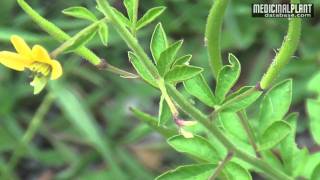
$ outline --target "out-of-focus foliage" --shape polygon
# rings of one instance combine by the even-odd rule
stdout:
[[[157,116],[159,94],[151,87],[137,80],[125,79],[104,71],[100,71],[74,54],[67,54],[59,58],[64,67],[64,77],[56,84],[50,84],[48,90],[52,89],[56,93],[57,99],[47,115],[43,124],[32,142],[24,149],[25,153],[15,170],[18,176],[27,179],[43,177],[54,177],[58,179],[110,179],[116,175],[123,178],[138,179],[150,179],[167,169],[172,169],[177,164],[190,161],[175,153],[169,152],[165,140],[155,133],[147,126],[134,118],[128,107],[135,106]],[[222,39],[223,59],[227,62],[229,52],[234,53],[241,63],[241,75],[237,87],[244,84],[255,85],[277,52],[287,28],[287,19],[263,19],[251,17],[251,1],[231,1],[228,8],[224,22]],[[167,7],[165,11],[159,18],[165,28],[170,44],[180,39],[184,38],[184,45],[177,55],[192,54],[193,64],[203,67],[206,79],[210,79],[209,86],[214,87],[208,64],[204,38],[205,21],[212,2],[208,0],[166,0],[156,1],[140,0],[140,18],[150,7],[163,6]],[[10,157],[11,153],[17,146],[27,126],[43,98],[43,93],[37,96],[32,96],[32,89],[28,84],[28,74],[17,73],[0,66],[0,169],[7,167],[5,163]],[[320,18],[303,19],[302,37],[296,56],[282,72],[280,79],[287,77],[293,77],[293,105],[291,110],[300,112],[297,129],[299,133],[298,142],[309,147],[311,151],[318,151],[319,147],[310,144],[310,137],[306,130],[305,97],[311,97],[318,92],[307,91],[307,84],[310,80],[320,69]],[[14,0],[0,0],[0,50],[12,49],[9,40],[11,34],[18,34],[31,44],[41,43],[52,51],[60,44],[40,30],[18,6]],[[65,16],[61,11],[72,6],[84,6],[96,13],[99,18],[103,16],[95,8],[95,1],[81,0],[29,0],[28,2],[41,14],[70,34],[74,34],[88,25],[88,21]],[[97,35],[93,41],[87,46],[111,64],[133,72],[126,53],[127,48],[114,29],[110,28],[108,48],[103,46]],[[156,23],[152,23],[139,31],[138,36],[145,49],[148,49],[152,33]],[[315,106],[320,106],[309,99],[307,104],[312,118]],[[122,12],[126,12],[121,1],[113,0],[113,5]],[[275,126],[281,129],[287,125],[275,120],[271,126]],[[319,136],[316,132],[312,132],[313,138],[319,142]],[[319,4],[315,2],[316,12],[320,12]],[[93,119],[94,124],[88,124],[87,119]],[[265,149],[276,144],[267,144]],[[104,163],[112,159],[113,163]],[[267,140],[269,135],[262,135]],[[257,114],[254,110],[250,113]],[[314,159],[320,159],[318,155]]]

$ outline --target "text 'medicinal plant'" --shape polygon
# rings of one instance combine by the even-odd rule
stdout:
[[[58,82],[63,73],[63,68],[56,58],[63,53],[74,53],[82,57],[100,70],[106,70],[119,75],[127,79],[137,79],[143,81],[161,93],[159,105],[158,117],[154,117],[135,108],[131,108],[132,114],[167,139],[167,143],[175,150],[184,154],[194,160],[192,164],[182,165],[155,178],[160,180],[169,179],[231,179],[241,180],[252,179],[253,173],[269,179],[286,180],[299,178],[316,179],[320,178],[320,163],[318,159],[319,154],[310,154],[307,148],[299,148],[295,141],[298,113],[289,113],[292,96],[292,79],[285,79],[276,85],[274,81],[280,72],[293,56],[298,47],[301,31],[301,18],[295,18],[289,19],[288,31],[280,48],[266,72],[256,84],[252,86],[245,85],[237,89],[233,88],[239,78],[241,71],[241,65],[236,56],[230,53],[225,62],[221,54],[221,32],[224,14],[228,5],[228,0],[215,0],[207,18],[205,41],[212,73],[215,80],[215,88],[211,87],[203,75],[203,68],[191,64],[192,54],[178,55],[179,50],[183,47],[183,39],[171,43],[166,35],[165,24],[157,23],[150,38],[149,50],[144,49],[137,38],[137,33],[152,22],[165,11],[166,7],[153,7],[138,18],[139,0],[123,0],[127,13],[123,14],[115,8],[106,0],[96,0],[96,9],[103,18],[97,18],[96,14],[81,6],[67,8],[62,12],[66,15],[86,20],[92,23],[71,37],[55,25],[41,16],[24,0],[17,0],[18,4],[32,19],[39,26],[53,38],[62,44],[50,53],[40,45],[36,45],[30,48],[22,38],[14,35],[11,39],[17,53],[6,51],[0,51],[0,63],[5,66],[18,71],[28,70],[32,72],[33,80],[31,84],[34,88],[34,94],[40,93],[47,85],[49,91],[35,115],[21,141],[21,147],[14,152],[8,163],[9,168],[13,169],[23,152],[21,149],[32,139],[51,103],[55,98],[68,111],[78,110],[78,106],[69,106],[68,102],[77,102],[74,96],[70,95]],[[128,59],[137,73],[131,73],[115,67],[111,65],[86,47],[87,43],[96,35],[100,36],[101,44],[108,46],[109,27],[114,27],[129,48]],[[115,164],[114,157],[109,155],[108,142],[104,141],[99,132],[94,130],[94,124],[84,112],[79,111],[79,116],[85,117],[81,123],[70,113],[70,117],[75,125],[92,144],[108,164],[116,179],[127,179],[121,175],[120,170]],[[311,134],[316,143],[320,143],[320,91],[316,88],[320,82],[320,76],[316,75],[310,82],[308,89],[318,95],[316,99],[308,99],[306,108],[310,119]],[[254,109],[259,112],[257,117],[248,116],[246,109],[256,102]],[[199,104],[206,107],[209,111],[200,111]],[[299,0],[291,0],[291,3],[300,3]]]

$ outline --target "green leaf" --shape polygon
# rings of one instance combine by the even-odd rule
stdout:
[[[259,98],[262,93],[261,91],[258,91],[254,89],[250,88],[242,93],[243,94],[239,94],[231,99],[225,102],[220,108],[221,111],[237,112],[238,111],[246,108],[253,103]]]
[[[190,155],[193,157],[205,162],[214,163],[218,162],[219,160],[220,159],[216,150],[206,139],[200,136],[196,135],[192,138],[185,138],[181,135],[177,135],[168,139],[168,144],[173,147],[176,151]]]
[[[312,165],[312,162],[309,164],[310,159],[315,158],[317,158],[312,156],[314,155],[309,155],[308,149],[305,147],[302,149],[298,149],[300,150],[296,152],[292,158],[293,158],[294,166],[295,164],[293,171],[293,177],[297,177],[298,176],[303,175],[304,171],[308,171],[311,170],[312,172],[312,166],[313,168],[316,166]],[[314,159],[318,161],[320,160],[318,159]],[[305,169],[305,168],[309,168],[310,169]]]
[[[103,44],[103,45],[107,46],[108,45],[109,33],[109,29],[107,24],[104,23],[100,25],[99,28],[98,34],[99,34],[100,39]]]
[[[315,172],[315,168],[320,164],[320,154],[319,152],[315,153],[313,153],[309,155],[308,152],[306,152],[304,153],[308,156],[305,158],[299,158],[303,160],[304,161],[300,161],[303,166],[303,168],[302,170],[299,174],[295,173],[296,177],[298,175],[303,176],[309,178],[311,177],[313,172]],[[295,161],[296,164],[300,164],[299,162]],[[295,157],[294,155],[293,159]]]
[[[260,134],[275,121],[283,119],[284,115],[288,112],[291,102],[292,96],[292,80],[289,79],[281,82],[276,85],[267,92],[264,97],[261,104],[259,118],[259,132]]]
[[[144,80],[150,84],[155,87],[157,87],[157,83],[155,79],[154,79],[152,75],[145,66],[142,62],[134,53],[130,52],[129,51],[128,56],[130,61],[134,67],[137,72],[142,78]]]
[[[145,123],[151,128],[155,131],[159,133],[165,137],[171,137],[176,134],[176,131],[172,129],[167,128],[163,126],[158,126],[158,122],[157,118],[154,117],[139,110],[135,108],[130,108],[130,109],[133,113],[133,115],[139,119],[141,121]]]
[[[241,121],[236,113],[232,112],[220,112],[218,115],[218,117],[222,125],[224,130],[235,137],[245,142],[248,142],[247,134],[244,129],[242,124]]]
[[[217,79],[217,84],[215,92],[216,97],[218,98],[220,103],[224,100],[226,95],[234,85],[237,81],[240,75],[241,67],[240,63],[236,57],[232,54],[229,54],[229,59],[230,65],[225,65],[219,72]]]
[[[124,0],[124,2],[123,2],[125,7],[127,11],[128,16],[131,21],[133,20],[133,18],[135,10],[133,10],[137,7],[135,7],[137,3],[135,2],[138,0]]]
[[[320,174],[320,162],[313,171],[312,175],[311,176],[311,180],[319,180]]]
[[[66,15],[67,15],[77,18],[89,20],[94,22],[98,20],[97,19],[95,15],[90,11],[87,8],[79,6],[74,6],[76,7],[71,7],[63,10],[62,13]]]
[[[183,65],[179,65],[177,66],[176,66],[165,75],[165,80],[169,82],[179,82],[187,80],[192,78],[200,74],[203,70],[202,68],[194,66]]]
[[[267,150],[272,148],[278,144],[284,139],[288,136],[291,131],[291,128],[289,124],[284,121],[274,121],[265,131],[260,138],[260,145],[259,149],[260,151]]]
[[[202,74],[200,74],[188,80],[184,81],[184,86],[188,93],[194,96],[200,100],[202,102],[207,105],[211,107],[215,107],[213,106],[216,105],[216,100],[214,95],[209,86],[204,78]]]
[[[183,40],[179,40],[181,41],[178,41],[173,44],[161,53],[160,57],[157,64],[157,68],[159,72],[159,73],[163,78],[165,75],[170,69],[173,63],[174,63],[175,57],[178,51],[181,47],[183,42]]]
[[[168,105],[163,96],[161,96],[159,104],[159,111],[158,124],[159,126],[167,124],[165,123],[172,119],[172,114]]]
[[[317,101],[312,99],[308,99],[307,102],[307,112],[310,120],[309,125],[311,134],[313,138],[317,144],[320,144],[320,102]]]
[[[213,173],[216,166],[215,164],[199,164],[195,165],[191,165],[181,166],[173,170],[168,171],[161,175],[156,178],[156,180],[205,180],[210,178],[210,177]]]
[[[222,173],[226,176],[228,180],[250,180],[252,179],[251,175],[248,170],[244,168],[238,164],[233,162],[228,162],[224,168],[223,172]]]
[[[296,130],[296,126],[298,115],[298,113],[290,113],[285,119],[285,121],[289,123],[291,127],[291,131],[287,137],[280,143],[280,152],[283,162],[284,160],[284,165],[287,171],[291,173],[293,170],[294,165],[295,167],[295,161],[294,163],[293,158],[294,154],[298,151],[297,143],[296,145],[295,138]]]
[[[318,72],[318,73],[314,75],[308,83],[308,86],[307,87],[309,91],[320,94],[320,72]]]
[[[191,54],[187,54],[189,55],[185,55],[176,59],[174,63],[174,67],[176,65],[185,65],[183,64],[188,65],[189,65],[189,61],[191,60],[192,56]]]
[[[159,7],[155,7],[148,10],[144,15],[137,23],[137,30],[138,30],[155,20],[159,15],[161,15],[166,8],[166,7],[161,6]]]
[[[168,44],[166,35],[164,30],[160,22],[155,28],[153,33],[152,36],[150,46],[151,53],[153,57],[155,63],[156,65],[158,61],[162,52],[166,49],[168,48]]]
[[[120,20],[124,26],[129,27],[130,27],[131,24],[129,19],[126,17],[119,11],[115,8],[112,8],[112,9],[116,16],[116,18]]]

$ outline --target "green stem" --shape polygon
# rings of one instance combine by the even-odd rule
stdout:
[[[215,110],[217,111],[221,111],[226,107],[227,107],[231,104],[233,104],[240,101],[241,100],[251,95],[257,91],[258,91],[260,90],[255,87],[252,87],[252,88],[248,90],[242,94],[239,95],[225,102],[222,106]]]
[[[31,121],[31,122],[27,130],[23,136],[18,148],[16,148],[12,155],[10,160],[9,161],[9,165],[7,166],[11,168],[9,169],[14,169],[14,168],[20,157],[23,153],[25,149],[25,148],[32,139],[37,131],[41,125],[44,118],[44,117],[50,108],[51,104],[52,105],[54,98],[53,94],[48,93],[37,110]]]
[[[271,84],[280,72],[282,68],[286,65],[294,54],[298,46],[300,38],[301,32],[301,19],[299,18],[291,18],[289,21],[288,32],[280,49],[280,50],[269,67],[267,71],[261,80],[260,85],[262,89],[267,89]],[[291,3],[298,3],[301,1],[299,0],[291,0]]]
[[[178,116],[178,112],[171,99],[167,94],[166,89],[163,82],[164,82],[163,78],[161,78],[156,67],[155,66],[152,62],[152,61],[147,55],[139,44],[137,40],[116,17],[109,3],[105,0],[97,0],[97,2],[100,6],[105,16],[109,17],[110,20],[116,28],[129,47],[129,48],[133,50],[142,61],[143,63],[151,74],[157,81],[160,88],[161,93],[164,95],[165,99],[169,106],[171,111],[174,116]]]
[[[211,176],[210,180],[215,180],[217,177],[218,179],[218,177],[225,166],[232,158],[234,154],[233,152],[229,152],[225,158],[224,157],[223,161],[220,162],[218,166],[215,170],[214,174]]]
[[[58,27],[44,18],[35,11],[23,0],[17,0],[17,1],[20,6],[33,20],[35,22],[45,31],[54,38],[60,42],[62,42],[66,41],[71,38],[70,36],[63,31]],[[81,47],[74,52],[87,60],[94,65],[99,65],[101,62],[100,58],[96,55],[90,50],[84,47]]]
[[[203,126],[207,128],[209,132],[213,134],[228,150],[229,152],[231,151],[235,152],[235,156],[247,162],[260,169],[268,175],[273,178],[277,179],[290,180],[292,179],[282,172],[279,171],[263,161],[252,156],[237,149],[230,141],[220,130],[218,127],[214,126],[204,114],[194,107],[178,92],[174,86],[169,85],[165,88],[170,96],[180,106],[182,110],[188,114],[193,118],[199,121]],[[152,62],[138,43],[138,42],[131,34],[122,24],[115,16],[109,3],[105,0],[97,0],[97,2],[103,10],[104,14],[110,18],[110,20],[131,49],[136,53],[153,76],[158,82],[162,81],[156,68]]]
[[[17,0],[17,1],[20,6],[33,20],[35,22],[45,31],[59,42],[63,42],[67,41],[71,38],[68,34],[63,31],[58,27],[44,18],[35,11],[23,0]],[[99,57],[86,47],[82,47],[75,50],[75,53],[81,56],[85,59],[87,60],[94,65],[97,66],[101,65],[103,62]],[[136,75],[132,74],[120,69],[110,65],[109,65],[104,69],[106,70],[113,73],[118,74],[125,77],[136,77]]]
[[[215,1],[209,13],[207,20],[206,30],[205,35],[206,39],[206,43],[208,47],[209,61],[214,77],[218,78],[217,77],[219,72],[222,67],[223,63],[222,64],[221,49],[221,31],[223,22],[223,18],[228,4],[228,0],[215,0]]]
[[[101,8],[105,16],[109,17],[110,21],[111,21],[119,33],[125,41],[129,47],[131,49],[132,49],[141,60],[148,70],[152,75],[155,79],[159,80],[160,76],[155,66],[139,44],[135,37],[131,34],[116,16],[113,11],[112,8],[109,3],[105,0],[97,0],[97,2]]]
[[[133,17],[132,21],[131,32],[134,37],[136,37],[136,28],[138,16],[138,10],[139,4],[139,0],[135,0],[134,3],[134,8]]]
[[[139,76],[133,73],[129,72],[126,71],[118,68],[107,63],[106,65],[106,69],[104,69],[112,73],[117,74],[124,78],[132,79],[139,78]]]
[[[50,54],[52,58],[55,58],[60,54],[67,50],[70,46],[74,45],[75,42],[79,39],[85,35],[89,33],[92,33],[92,30],[97,29],[100,24],[107,20],[107,18],[104,18],[100,20],[93,23],[76,34],[72,37],[70,38],[53,51]]]
[[[258,148],[256,143],[255,142],[255,137],[253,131],[252,133],[252,128],[251,128],[249,123],[248,120],[247,115],[246,117],[245,111],[241,111],[237,113],[241,123],[243,127],[247,134],[249,141],[253,148],[255,152],[256,156],[260,158],[261,156],[259,152],[258,153]]]
[[[274,168],[260,159],[254,157],[242,151],[235,147],[235,145],[231,143],[231,141],[221,132],[219,128],[213,125],[210,121],[202,112],[195,108],[192,104],[187,101],[179,91],[177,91],[175,87],[171,85],[167,85],[167,88],[168,92],[184,112],[194,119],[195,119],[200,123],[211,133],[222,143],[229,152],[234,152],[236,157],[237,157],[249,163],[255,167],[259,168],[261,170],[269,176],[275,179],[288,180],[292,180],[292,178],[291,178],[282,172],[277,169]]]

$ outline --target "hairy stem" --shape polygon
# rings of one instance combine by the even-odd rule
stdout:
[[[214,173],[211,177],[210,180],[215,180],[217,177],[218,179],[218,177],[225,166],[232,158],[234,154],[233,152],[229,152],[225,158],[220,162]]]
[[[219,128],[213,125],[209,120],[207,116],[197,109],[191,105],[175,87],[171,85],[166,85],[166,89],[171,98],[179,105],[181,109],[193,118],[197,120],[224,145],[227,150],[235,153],[235,156],[241,159],[262,170],[266,174],[274,179],[293,180],[282,172],[274,168],[260,159],[258,159],[236,148],[226,136],[221,132]],[[97,0],[105,15],[109,17],[111,21],[130,48],[135,52],[142,61],[146,67],[158,82],[159,83],[161,78],[156,68],[137,41],[127,29],[122,24],[115,16],[113,11],[109,3],[105,0]],[[256,88],[255,88],[245,94],[247,95],[257,90]]]
[[[181,109],[182,110],[192,118],[197,120],[224,145],[227,150],[235,153],[235,156],[247,162],[263,171],[266,174],[274,179],[291,180],[293,179],[291,178],[282,172],[277,169],[274,168],[267,163],[244,152],[235,147],[235,145],[231,143],[231,141],[221,132],[219,128],[213,125],[210,121],[202,112],[195,108],[192,104],[187,101],[179,91],[177,91],[175,87],[171,85],[167,85],[167,89],[169,94],[174,99]]]
[[[63,31],[58,27],[44,18],[35,11],[23,0],[17,0],[17,1],[20,6],[32,19],[35,22],[45,31],[54,38],[60,42],[63,42],[71,38],[70,36]],[[75,51],[75,53],[81,56],[87,60],[94,65],[99,65],[101,61],[99,57],[94,54],[93,52],[83,46]]]
[[[137,32],[136,28],[138,16],[138,10],[139,4],[139,0],[135,0],[134,3],[134,8],[133,17],[132,21],[131,32],[134,37],[136,37],[136,30]]]
[[[159,74],[157,69],[143,49],[139,44],[137,39],[131,34],[121,22],[121,21],[117,19],[110,5],[107,0],[97,0],[97,2],[100,6],[101,7],[103,12],[110,20],[116,28],[129,47],[129,48],[133,50],[142,61],[143,63],[151,74],[157,81],[160,88],[159,88],[169,106],[171,111],[174,116],[178,116],[178,112],[170,97],[167,94],[166,89],[163,82],[164,82],[163,78],[161,78]]]
[[[17,1],[20,6],[32,19],[35,22],[45,31],[59,42],[63,42],[67,41],[71,38],[68,34],[63,31],[58,27],[44,18],[35,11],[23,0],[17,0]],[[85,59],[95,66],[99,66],[104,63],[97,55],[87,48],[85,47],[81,47],[74,51],[77,54]],[[125,71],[110,65],[108,65],[104,70],[117,74],[118,74],[124,77],[135,77],[137,76]]]
[[[289,21],[288,31],[287,35],[286,35],[281,47],[280,50],[269,67],[267,71],[261,80],[260,85],[262,89],[267,89],[271,84],[280,72],[282,68],[286,65],[294,54],[298,46],[300,38],[301,32],[301,19],[299,18],[291,18]],[[291,3],[298,3],[301,1],[299,0],[291,0]]]
[[[123,70],[111,65],[111,64],[106,63],[106,67],[105,70],[110,72],[116,74],[120,75],[121,77],[131,79],[138,78],[140,77],[136,74]]]
[[[125,41],[130,48],[134,51],[141,60],[148,70],[152,75],[155,79],[159,80],[160,76],[155,66],[144,51],[142,47],[139,44],[137,40],[126,28],[116,16],[113,11],[112,8],[109,3],[105,0],[97,0],[97,2],[101,8],[105,16],[109,17],[110,20],[113,24],[119,33]]]
[[[24,152],[25,148],[29,142],[30,142],[41,125],[44,118],[44,117],[53,103],[54,97],[51,93],[48,93],[37,110],[31,121],[31,122],[27,130],[23,136],[21,141],[19,145],[15,150],[9,161],[9,163],[8,167],[10,167],[10,169],[13,169],[18,161],[23,152]]]
[[[85,28],[63,43],[60,46],[50,53],[51,57],[54,58],[56,57],[65,51],[71,46],[80,38],[84,35],[92,32],[93,29],[97,29],[100,24],[107,20],[107,18],[104,18],[100,20],[93,23],[89,26]]]
[[[228,0],[215,0],[215,1],[209,13],[207,20],[206,30],[205,34],[206,42],[208,48],[209,60],[210,65],[213,72],[213,75],[217,78],[219,72],[222,67],[223,63],[222,64],[221,49],[221,32],[224,14],[226,10],[228,2]]]
[[[249,141],[253,148],[255,152],[256,156],[260,158],[261,156],[259,152],[258,153],[258,148],[256,143],[255,141],[255,137],[253,131],[252,133],[252,129],[249,124],[248,119],[244,111],[241,111],[237,113],[239,117],[241,123],[243,127],[247,134]]]

